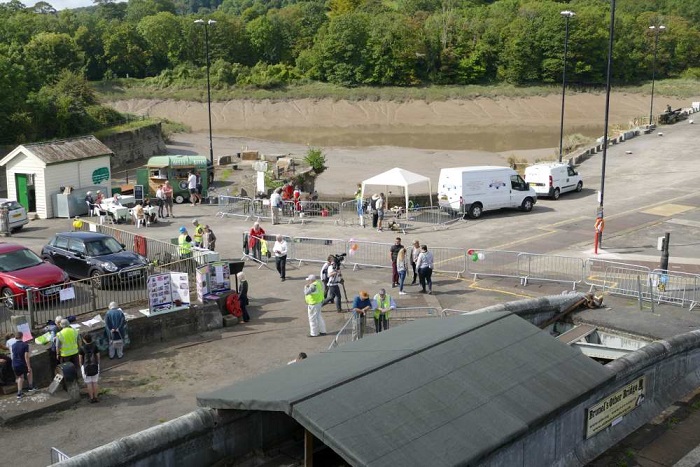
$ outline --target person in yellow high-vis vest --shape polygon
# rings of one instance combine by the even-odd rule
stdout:
[[[75,365],[76,370],[80,368],[79,361],[79,343],[78,345],[79,333],[71,327],[69,321],[66,319],[62,319],[60,323],[61,331],[56,336],[56,350],[59,362],[63,363],[70,362]]]
[[[396,308],[396,305],[392,297],[386,293],[385,289],[380,289],[379,293],[375,295],[373,300],[375,329],[377,334],[383,330],[387,330],[389,326],[389,319],[390,311]]]
[[[181,258],[188,258],[192,256],[192,248],[191,239],[187,233],[185,226],[179,228],[178,247],[178,253]]]
[[[203,247],[204,226],[198,222],[198,219],[193,219],[192,223],[194,226],[193,242],[195,247]]]
[[[310,332],[309,337],[326,336],[326,325],[321,313],[322,304],[324,299],[324,291],[322,282],[314,275],[309,275],[306,279],[306,284],[304,288],[305,301],[307,304],[307,310],[310,328]]]

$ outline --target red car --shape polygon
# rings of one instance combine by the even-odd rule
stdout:
[[[58,299],[60,291],[69,280],[68,275],[60,268],[44,261],[32,251],[21,245],[10,243],[0,243],[0,298],[6,309],[15,309],[25,304],[27,295],[27,289],[32,288],[40,289],[34,294],[34,300],[38,302],[54,299]]]

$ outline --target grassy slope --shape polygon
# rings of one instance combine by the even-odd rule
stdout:
[[[389,100],[394,101],[419,100],[436,101],[455,99],[470,99],[478,97],[499,98],[510,98],[540,96],[561,93],[561,85],[520,87],[504,84],[489,86],[436,86],[407,88],[391,87],[386,88],[366,87],[346,88],[323,83],[311,83],[270,90],[244,88],[212,89],[212,101],[222,101],[240,99],[269,99],[276,100],[299,99],[321,99],[326,98],[338,100]],[[150,85],[146,80],[124,79],[108,83],[100,82],[93,85],[103,101],[147,98],[184,100],[206,102],[206,85],[204,81],[200,87],[173,87],[161,88]],[[681,79],[656,80],[655,93],[664,96],[686,98],[697,96],[700,84],[697,80]],[[613,92],[650,93],[651,83],[633,87],[614,87]],[[602,93],[603,89],[570,89],[569,92],[587,92]]]

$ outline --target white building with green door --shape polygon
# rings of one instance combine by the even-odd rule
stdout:
[[[7,197],[16,200],[26,208],[28,212],[35,212],[40,219],[57,217],[52,205],[52,198],[61,193],[67,187],[72,187],[75,191],[81,188],[101,185],[111,187],[111,172],[110,159],[114,152],[92,135],[71,139],[21,145],[0,160],[0,166],[6,167],[7,181]]]

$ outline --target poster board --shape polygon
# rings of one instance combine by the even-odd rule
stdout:
[[[148,316],[154,316],[184,309],[189,308],[190,304],[190,294],[188,278],[188,274],[184,273],[170,272],[172,273],[155,274],[148,277],[147,285],[149,300]]]
[[[587,440],[601,431],[620,422],[624,416],[642,404],[645,397],[645,377],[644,375],[637,378],[615,392],[607,396],[586,410],[586,433],[585,437]]]
[[[228,262],[222,261],[217,261],[196,268],[197,286],[197,298],[199,302],[203,302],[206,296],[211,294],[213,299],[220,294],[231,290],[230,266]]]
[[[133,194],[134,192],[135,203],[143,202],[144,198],[144,186],[142,185],[134,185],[134,189]]]

